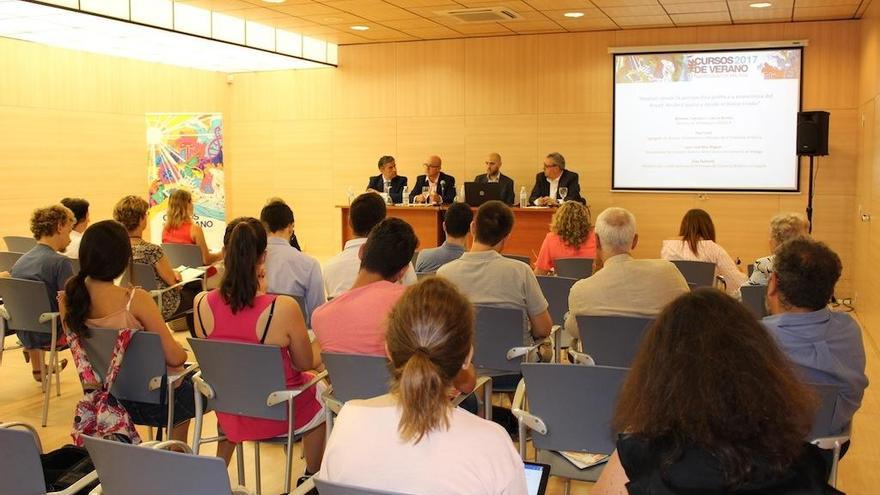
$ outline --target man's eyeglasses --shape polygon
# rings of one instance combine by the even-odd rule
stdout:
[[[425,164],[422,165],[427,168],[433,168],[440,169],[441,167],[441,165],[434,165],[425,163]]]
[[[556,164],[546,165],[546,164],[542,167],[546,170],[547,169],[553,168],[557,168],[559,166]]]

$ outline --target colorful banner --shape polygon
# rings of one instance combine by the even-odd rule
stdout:
[[[684,82],[706,79],[736,77],[762,79],[800,79],[801,53],[800,49],[776,49],[771,50],[651,54],[620,55],[616,56],[616,83],[641,83]]]
[[[149,185],[149,225],[152,242],[161,244],[161,235],[165,220],[168,199],[175,190],[182,188],[192,193],[194,208],[193,221],[203,228],[208,246],[213,251],[220,250],[225,227],[225,202],[222,121],[221,113],[155,113],[146,115],[148,152],[149,156],[148,173]]]

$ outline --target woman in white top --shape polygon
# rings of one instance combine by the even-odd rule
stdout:
[[[473,374],[470,362],[473,353],[474,313],[472,305],[449,283],[438,276],[424,280],[406,291],[390,314],[386,336],[386,349],[391,362],[393,382],[390,394],[367,400],[357,400],[346,403],[336,421],[326,448],[319,477],[329,481],[367,488],[423,495],[523,495],[527,493],[523,464],[505,430],[498,425],[451,406],[449,399],[462,375]]]
[[[715,263],[716,267],[716,275],[721,275],[725,281],[728,295],[736,295],[739,289],[748,279],[737,267],[735,262],[721,246],[715,243],[715,229],[711,218],[707,212],[701,209],[691,209],[684,216],[681,222],[678,238],[663,241],[660,257],[667,260],[701,261]]]

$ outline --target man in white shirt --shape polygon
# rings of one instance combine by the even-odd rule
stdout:
[[[83,233],[90,223],[89,204],[87,200],[79,198],[63,198],[61,203],[73,212],[75,217],[75,224],[70,234],[70,243],[63,252],[64,255],[73,259],[77,259],[80,244]]]
[[[543,163],[543,172],[538,172],[529,200],[531,204],[538,206],[556,206],[564,200],[574,200],[585,204],[586,200],[580,195],[580,190],[578,174],[566,169],[565,159],[559,152],[553,152],[546,156]],[[566,193],[561,195],[560,188]]]
[[[689,291],[688,284],[675,265],[668,261],[656,259],[635,259],[630,255],[638,242],[635,217],[630,212],[622,208],[612,207],[603,211],[597,219],[595,227],[597,247],[597,256],[603,263],[603,267],[588,278],[579,281],[574,284],[569,295],[569,313],[564,327],[574,339],[579,337],[576,316],[589,315],[656,316],[664,306],[679,296]]]
[[[349,225],[355,237],[346,242],[342,251],[328,261],[324,266],[324,284],[326,292],[328,298],[333,298],[350,289],[354,283],[361,266],[360,251],[365,243],[371,229],[385,218],[387,211],[386,206],[380,195],[372,192],[367,192],[356,197],[349,208]],[[404,285],[414,285],[418,280],[411,262],[408,268],[400,282]]]
[[[326,302],[320,265],[316,259],[292,247],[289,242],[294,229],[294,216],[290,207],[282,201],[275,200],[269,203],[261,210],[260,221],[265,225],[268,236],[265,267],[268,292],[300,297],[304,299],[306,312],[303,316],[307,325],[310,325],[310,318],[316,308]]]

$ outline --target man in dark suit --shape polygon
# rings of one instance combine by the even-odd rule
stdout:
[[[560,154],[555,152],[550,154],[544,159],[543,172],[538,173],[529,200],[529,204],[540,206],[557,206],[563,198],[559,191],[560,188],[568,188],[564,199],[577,201],[585,204],[586,200],[581,197],[577,173],[565,170],[565,158]]]
[[[441,172],[442,160],[437,156],[430,156],[424,165],[427,174],[417,176],[415,185],[410,193],[410,203],[448,204],[452,203],[456,195],[455,178],[451,176]],[[428,188],[427,194],[423,193],[423,188]]]
[[[382,156],[378,162],[378,167],[381,172],[379,175],[370,177],[369,183],[367,189],[380,193],[386,192],[386,183],[388,186],[389,194],[393,203],[398,204],[403,203],[402,194],[402,190],[407,184],[407,177],[397,175],[395,159],[391,156]]]
[[[500,173],[502,161],[499,153],[490,153],[485,163],[487,170],[486,174],[477,175],[474,180],[475,183],[494,183],[496,182],[500,184],[500,200],[509,205],[515,204],[514,183],[512,179]]]

